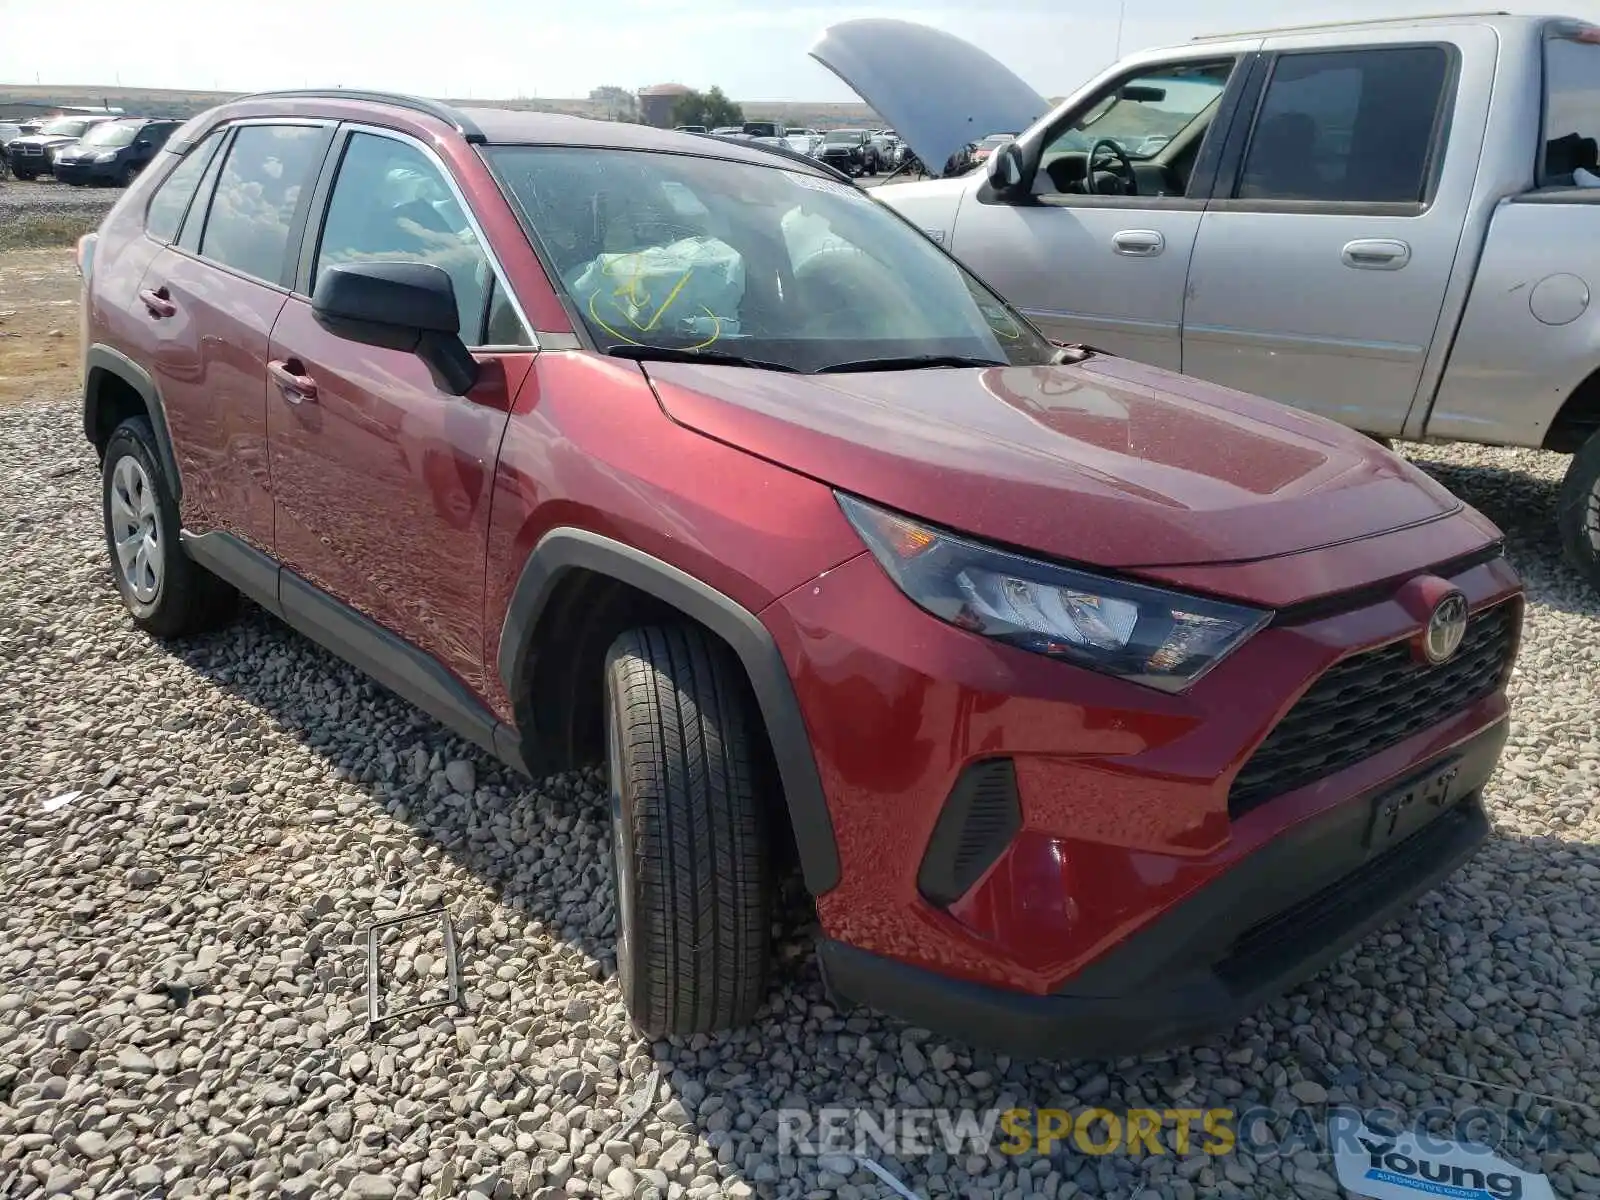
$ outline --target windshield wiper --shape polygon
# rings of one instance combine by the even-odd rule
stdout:
[[[610,356],[641,361],[700,363],[732,366],[792,373],[797,373],[799,369],[789,364],[753,358],[730,353],[657,346],[620,344],[604,348],[604,353]]]
[[[833,364],[819,368],[816,373],[835,373],[907,370],[930,368],[994,367],[1010,365],[1006,361],[986,358],[951,355],[921,355],[858,360]]]

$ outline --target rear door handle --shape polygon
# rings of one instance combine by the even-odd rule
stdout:
[[[1165,247],[1165,238],[1160,232],[1151,230],[1124,230],[1115,234],[1112,239],[1115,252],[1122,255],[1136,257],[1154,257],[1162,253]]]
[[[273,360],[266,365],[268,373],[280,390],[287,402],[294,404],[316,401],[318,392],[316,382],[303,372],[303,366],[296,360]]]
[[[164,286],[158,289],[141,289],[138,293],[139,298],[151,315],[157,318],[166,318],[174,316],[177,311],[176,305],[172,302],[167,288]]]
[[[1341,257],[1344,264],[1354,269],[1398,271],[1407,265],[1411,256],[1411,249],[1408,243],[1399,240],[1379,239],[1349,241],[1342,249]]]

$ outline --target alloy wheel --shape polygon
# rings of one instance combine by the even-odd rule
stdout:
[[[159,594],[164,572],[164,547],[162,543],[155,490],[150,478],[137,458],[127,454],[118,461],[113,471],[109,504],[113,544],[124,584],[139,604],[151,604]]]

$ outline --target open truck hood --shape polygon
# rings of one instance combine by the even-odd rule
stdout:
[[[1049,102],[985,51],[942,30],[903,20],[873,18],[847,21],[829,27],[810,51],[811,56],[836,74],[893,127],[932,173],[939,173],[948,159],[967,144],[996,133],[1020,133],[1051,109]]]
[[[1276,557],[1389,532],[1458,512],[1461,503],[1428,476],[1359,433],[1268,401],[1124,360],[1101,356],[1081,365],[805,375],[696,364],[649,363],[646,370],[665,410],[682,425],[879,504],[986,540],[1085,564],[1122,568],[1228,563]]]

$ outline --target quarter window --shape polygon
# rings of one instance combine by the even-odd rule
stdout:
[[[197,184],[221,141],[222,132],[213,133],[188,152],[157,189],[151,200],[146,216],[146,231],[153,238],[165,243],[172,241],[196,191]]]
[[[327,132],[321,127],[249,125],[238,129],[216,185],[200,244],[200,255],[259,279],[275,283],[282,277],[285,255],[297,205],[317,166]]]
[[[1236,195],[1244,199],[1371,203],[1420,203],[1425,197],[1435,131],[1449,76],[1450,57],[1441,47],[1397,47],[1319,53],[1287,54],[1278,60],[1259,111]]]
[[[330,265],[360,262],[395,261],[434,263],[451,276],[458,308],[462,339],[471,344],[528,344],[528,339],[501,291],[499,307],[491,314],[489,301],[496,277],[467,217],[437,166],[418,149],[392,138],[357,132],[349,138],[329,203],[314,268],[314,280]],[[485,332],[486,321],[493,321],[493,333]]]

